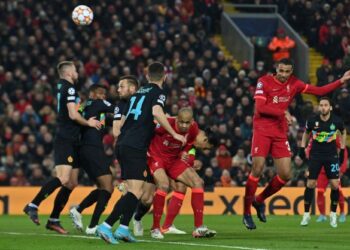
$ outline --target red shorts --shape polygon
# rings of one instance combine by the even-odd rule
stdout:
[[[291,157],[291,152],[289,144],[287,137],[277,137],[271,136],[264,134],[260,131],[254,130],[253,135],[251,153],[252,157],[267,157],[267,156],[270,152],[273,158],[280,158]]]
[[[178,176],[182,174],[186,169],[191,167],[190,165],[180,159],[176,159],[175,161],[164,161],[164,160],[160,158],[152,157],[148,156],[148,165],[150,169],[152,175],[158,169],[164,169],[166,173],[171,179],[176,180]]]

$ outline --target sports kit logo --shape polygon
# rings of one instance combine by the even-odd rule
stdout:
[[[68,89],[68,94],[70,95],[74,95],[75,93],[75,89],[71,87],[71,88]]]
[[[72,156],[68,156],[67,161],[70,163],[74,162],[73,161],[73,157]]]

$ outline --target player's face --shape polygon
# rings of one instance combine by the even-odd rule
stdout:
[[[118,89],[117,90],[120,97],[120,98],[125,99],[129,98],[131,94],[130,91],[130,87],[126,79],[122,80],[121,80],[118,85]]]
[[[212,148],[212,146],[209,142],[208,137],[206,135],[203,131],[200,131],[195,140],[194,145],[197,148],[203,150]]]
[[[78,76],[77,67],[76,69],[75,65],[73,65],[70,70],[71,77],[74,83],[78,81]]]
[[[329,102],[328,100],[321,100],[319,104],[319,110],[321,114],[321,115],[326,116],[329,114],[332,109],[332,107]]]
[[[278,64],[277,66],[276,73],[276,77],[279,81],[283,83],[286,82],[293,72],[293,69],[292,65]]]
[[[181,133],[187,133],[193,120],[193,116],[189,113],[185,112],[179,114],[176,120],[177,127]]]
[[[97,88],[95,92],[96,98],[97,99],[105,100],[106,98],[106,90],[102,88]]]

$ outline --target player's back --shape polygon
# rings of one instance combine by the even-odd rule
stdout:
[[[69,116],[69,112],[67,106],[68,103],[79,103],[79,98],[76,91],[74,85],[63,79],[60,79],[57,85],[57,104],[58,120],[58,124],[56,134],[56,139],[60,139],[72,141],[78,141],[80,132],[80,128],[79,124],[72,120]]]
[[[157,105],[164,107],[166,97],[163,93],[162,89],[158,85],[151,83],[141,88],[131,97],[125,110],[126,119],[121,129],[121,133],[118,139],[118,145],[125,145],[130,147],[139,149],[143,150],[147,150],[154,132],[155,125],[152,111],[154,106]]]

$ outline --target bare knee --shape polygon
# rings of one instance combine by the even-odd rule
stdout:
[[[169,182],[165,181],[160,181],[162,182],[158,182],[157,188],[163,191],[164,192],[168,193],[170,187]]]
[[[316,186],[316,180],[308,180],[307,183],[307,187],[311,189],[314,189]]]
[[[196,188],[203,188],[203,181],[200,177],[196,177],[195,179],[194,177],[192,184],[193,182],[193,187]]]
[[[70,180],[69,176],[61,175],[62,176],[58,176],[56,177],[60,180],[61,184],[62,185],[68,187],[70,184]]]
[[[330,181],[330,186],[332,190],[337,190],[339,187],[339,181],[337,180],[335,181]]]
[[[262,174],[264,166],[264,163],[256,162],[255,163],[253,162],[251,173],[254,177],[260,177]]]

